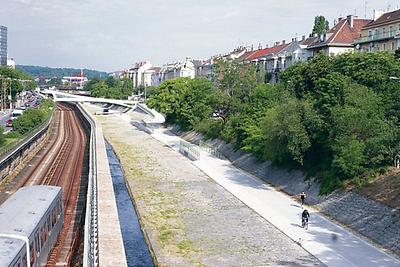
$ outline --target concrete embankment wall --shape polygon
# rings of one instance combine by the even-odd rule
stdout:
[[[277,168],[272,166],[270,162],[263,162],[258,160],[242,150],[235,150],[232,145],[226,143],[220,140],[209,140],[205,142],[216,148],[236,166],[254,175],[284,192],[290,195],[295,196],[304,190],[307,195],[306,202],[318,209],[329,217],[361,234],[373,240],[377,243],[385,248],[390,250],[400,256],[400,210],[392,208],[362,196],[354,192],[348,192],[336,191],[330,195],[324,196],[319,196],[319,185],[314,181],[306,181],[303,173],[297,169],[291,171]],[[201,140],[204,141],[202,135],[193,131],[187,132],[180,132],[177,128],[173,128],[172,131],[191,143],[197,143]]]
[[[96,218],[86,218],[92,221],[96,221],[95,225],[96,231],[95,233],[86,233],[96,235],[97,237],[96,251],[98,251],[98,255],[87,255],[88,257],[93,259],[95,262],[94,266],[119,266],[123,267],[127,265],[126,257],[123,242],[118,213],[109,165],[106,150],[105,142],[101,125],[91,113],[86,111],[92,121],[95,128],[91,130],[94,131],[94,147],[91,153],[96,154],[91,157],[95,166],[94,171],[94,183],[96,183],[96,191],[94,195],[97,199],[95,215],[91,214]],[[89,259],[84,259],[85,265]]]

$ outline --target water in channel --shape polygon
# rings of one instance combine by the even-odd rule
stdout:
[[[120,224],[127,261],[129,267],[137,266],[150,267],[154,266],[154,264],[142,232],[137,216],[136,211],[133,205],[125,184],[125,179],[122,172],[119,160],[117,158],[110,144],[106,142],[106,147],[110,170],[113,182],[113,188],[114,188]]]

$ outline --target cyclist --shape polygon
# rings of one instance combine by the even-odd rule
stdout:
[[[302,227],[308,229],[308,222],[310,215],[307,209],[304,209],[302,213]]]
[[[301,192],[300,196],[301,204],[302,209],[305,201],[306,195],[304,191],[302,192]]]

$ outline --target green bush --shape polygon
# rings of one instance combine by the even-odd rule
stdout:
[[[22,135],[26,134],[39,126],[47,120],[51,114],[54,105],[53,100],[47,99],[42,101],[39,109],[34,109],[30,108],[26,110],[23,114],[13,121],[13,130]]]
[[[282,166],[302,168],[308,177],[316,176],[320,182],[321,193],[327,193],[346,184],[347,180],[361,186],[365,180],[390,166],[396,153],[400,150],[400,83],[390,79],[391,76],[400,77],[400,63],[391,53],[351,53],[333,57],[319,55],[309,61],[294,64],[280,74],[279,84],[263,84],[268,77],[251,64],[245,64],[239,61],[222,60],[216,63],[213,69],[214,77],[213,83],[200,79],[179,78],[167,81],[155,88],[147,104],[166,115],[167,123],[178,124],[184,130],[194,129],[204,134],[205,138],[220,138],[231,143],[238,149],[244,149],[260,159],[269,160]],[[213,114],[218,114],[218,118],[213,118]]]
[[[196,125],[194,129],[199,132],[203,134],[206,139],[212,139],[219,138],[222,130],[224,126],[222,120],[220,119],[214,119],[210,118],[212,119],[205,119]]]

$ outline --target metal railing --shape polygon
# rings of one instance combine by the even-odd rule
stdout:
[[[90,142],[89,165],[88,185],[86,203],[85,223],[84,228],[84,244],[83,267],[95,267],[99,266],[98,233],[98,213],[97,180],[96,153],[96,133],[95,122],[87,112],[78,104],[77,106],[86,120],[90,123]]]
[[[181,153],[187,157],[192,160],[199,160],[200,158],[200,152],[196,146],[188,142],[181,140],[180,143],[179,149],[180,153]]]
[[[355,40],[355,43],[360,43],[377,41],[387,39],[394,38],[394,37],[399,35],[400,33],[400,31],[390,31],[383,33],[383,32],[359,38]]]
[[[203,141],[200,141],[199,143],[199,147],[203,150],[220,159],[224,159],[225,158],[221,152],[220,152],[218,148],[212,147],[214,146],[209,145]]]

